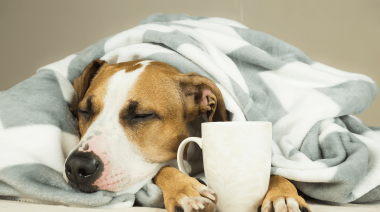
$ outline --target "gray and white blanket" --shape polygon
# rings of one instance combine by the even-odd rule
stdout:
[[[72,85],[75,78],[80,76],[85,66],[94,59],[101,58],[111,64],[134,60],[154,60],[167,63],[184,73],[195,72],[207,77],[215,82],[222,92],[228,110],[231,114],[231,121],[271,121],[273,125],[273,134],[272,175],[280,175],[291,180],[299,190],[316,199],[345,203],[350,202],[366,202],[380,199],[380,128],[368,127],[353,115],[365,111],[377,95],[378,89],[374,81],[363,75],[345,72],[311,60],[300,50],[278,39],[264,33],[252,30],[237,22],[221,18],[192,17],[185,15],[154,14],[148,17],[138,26],[101,40],[82,51],[39,69],[37,74],[0,94],[0,199],[6,199],[73,206],[90,207],[130,207],[136,201],[142,206],[162,207],[162,195],[158,187],[150,183],[146,185],[136,194],[123,194],[101,191],[90,194],[80,193],[70,188],[62,178],[64,160],[68,153],[79,141],[77,122],[69,110],[69,106],[77,106],[77,97]]]

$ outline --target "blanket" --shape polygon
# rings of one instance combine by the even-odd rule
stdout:
[[[90,194],[81,193],[74,190],[65,183],[62,177],[64,159],[79,140],[77,121],[68,110],[70,106],[75,107],[78,103],[77,96],[72,86],[74,80],[92,60],[100,58],[111,64],[134,60],[151,60],[164,62],[174,67],[182,73],[196,72],[214,81],[222,93],[231,121],[269,121],[273,123],[272,165],[271,173],[291,180],[298,189],[309,196],[318,199],[342,203],[380,200],[380,128],[367,126],[352,114],[360,114],[367,109],[377,94],[378,89],[374,81],[363,75],[342,71],[312,60],[296,47],[267,34],[249,29],[236,21],[220,18],[195,17],[184,15],[153,14],[145,19],[136,27],[103,39],[83,50],[39,69],[37,74],[0,94],[0,199],[6,199],[73,206],[90,207],[129,207],[135,204],[152,207],[162,207],[162,193],[156,185],[149,183],[135,194],[126,194],[101,191]]]

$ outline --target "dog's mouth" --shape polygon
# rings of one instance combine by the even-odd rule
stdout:
[[[83,193],[93,193],[99,191],[99,190],[98,186],[93,185],[87,186],[89,185],[80,185],[78,186],[77,184],[70,182],[69,181],[69,186],[70,186],[76,190],[77,190]]]

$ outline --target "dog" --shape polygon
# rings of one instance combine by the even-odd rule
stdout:
[[[155,61],[132,61],[111,65],[104,61],[97,59],[90,63],[83,72],[82,76],[75,79],[74,86],[79,98],[78,109],[71,109],[78,119],[81,138],[80,142],[71,152],[65,162],[64,179],[72,186],[83,192],[94,192],[100,190],[135,193],[151,179],[162,190],[164,199],[165,208],[170,212],[177,211],[180,207],[184,212],[195,211],[215,211],[217,196],[212,190],[196,179],[186,175],[170,165],[176,162],[177,150],[181,141],[190,136],[195,136],[189,126],[201,117],[205,115],[208,121],[228,121],[222,94],[214,82],[195,73],[183,74],[170,65]],[[298,195],[295,187],[287,180],[279,176],[271,176],[268,192],[259,211],[267,212],[272,211],[311,211],[302,197]],[[195,165],[189,164],[193,172],[200,172],[199,163]],[[189,151],[188,156],[185,150],[184,158],[189,160],[196,153]]]

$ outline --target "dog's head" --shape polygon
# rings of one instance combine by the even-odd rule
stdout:
[[[146,181],[154,177],[165,162],[176,158],[178,147],[181,141],[188,137],[187,124],[197,117],[207,113],[208,121],[226,121],[227,117],[222,95],[216,85],[210,80],[195,73],[181,74],[174,68],[164,63],[151,61],[134,61],[110,65],[100,60],[95,60],[86,67],[81,77],[75,78],[74,87],[79,97],[79,106],[72,112],[78,117],[81,141],[70,154],[65,163],[64,177],[68,183],[84,192],[92,192],[99,190],[136,192]]]

